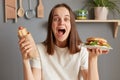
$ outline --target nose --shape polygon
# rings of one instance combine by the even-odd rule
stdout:
[[[59,21],[60,24],[64,24],[64,19],[60,19],[60,23]]]

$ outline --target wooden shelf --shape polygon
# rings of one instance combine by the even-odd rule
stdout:
[[[98,22],[101,23],[99,22],[104,23],[102,22],[109,23],[114,23],[114,38],[118,37],[117,36],[118,30],[119,25],[120,27],[120,20],[75,20],[75,22],[93,22],[91,23],[96,22],[94,23]]]

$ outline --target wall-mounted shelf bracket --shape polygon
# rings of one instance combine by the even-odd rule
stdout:
[[[107,22],[114,23],[114,35],[113,33],[115,39],[117,37],[118,29],[120,25],[120,20],[74,20],[77,22]]]

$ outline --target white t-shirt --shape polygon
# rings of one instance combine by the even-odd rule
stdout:
[[[41,68],[42,70],[42,75],[43,79],[41,80],[80,80],[79,75],[80,77],[80,70],[83,69],[88,69],[88,52],[86,48],[85,47],[81,47],[81,51],[75,54],[69,54],[69,51],[67,47],[66,48],[62,48],[55,46],[55,50],[54,55],[49,55],[46,50],[45,46],[43,44],[39,44],[37,45],[40,55],[40,66],[39,64],[36,60],[32,59],[31,62],[31,66],[37,68]]]

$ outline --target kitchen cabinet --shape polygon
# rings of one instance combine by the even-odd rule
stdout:
[[[113,33],[115,39],[117,37],[118,29],[120,25],[120,20],[75,20],[76,23],[80,22],[80,23],[84,22],[85,23],[114,23],[114,27],[113,25],[114,29],[114,35]]]

